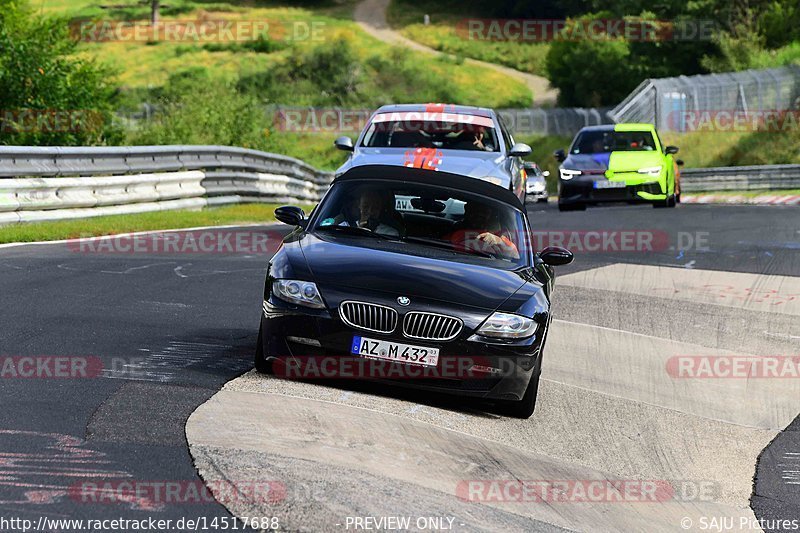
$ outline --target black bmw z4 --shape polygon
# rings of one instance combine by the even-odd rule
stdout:
[[[486,398],[501,413],[522,418],[530,418],[535,406],[544,347],[552,317],[550,305],[555,276],[552,267],[573,261],[570,251],[552,246],[536,253],[531,247],[529,222],[523,205],[513,192],[487,181],[449,173],[387,165],[366,165],[353,168],[338,177],[309,216],[293,205],[277,208],[276,218],[294,227],[270,261],[267,272],[255,362],[257,371],[298,378],[330,377],[381,380],[418,388]]]

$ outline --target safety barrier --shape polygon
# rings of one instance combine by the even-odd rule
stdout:
[[[198,208],[210,205],[265,201],[280,202],[313,202],[319,200],[333,178],[332,173],[320,171],[299,160],[285,156],[240,148],[218,146],[65,147],[11,147],[0,147],[0,224],[7,223],[76,218],[113,214],[122,214],[171,209]]]
[[[328,187],[334,174],[318,170],[299,160],[285,156],[240,148],[219,146],[58,147],[0,147],[0,224],[177,209],[182,209],[250,202],[317,202]],[[800,189],[800,165],[766,165],[682,170],[682,191],[765,190]]]
[[[794,164],[781,165],[742,166],[732,167],[700,168],[684,169],[681,174],[681,191],[741,191],[764,190],[800,190],[800,165]]]

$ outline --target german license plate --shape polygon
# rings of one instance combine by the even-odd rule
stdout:
[[[615,181],[604,180],[600,181],[594,181],[594,189],[608,189],[621,188],[625,188],[626,185],[624,181]]]
[[[439,352],[439,348],[433,348],[417,346],[374,339],[354,335],[351,347],[351,353],[369,358],[387,360],[410,364],[426,366],[434,366],[438,363]]]

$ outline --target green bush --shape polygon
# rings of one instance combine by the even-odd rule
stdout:
[[[374,108],[389,103],[420,102],[468,102],[475,94],[465,94],[464,81],[451,79],[443,74],[450,65],[463,63],[463,59],[442,57],[426,62],[418,62],[406,48],[394,47],[387,52],[358,55],[352,42],[344,37],[306,50],[292,49],[287,58],[268,70],[243,77],[236,86],[242,93],[253,95],[266,103],[299,106]],[[523,95],[502,101],[502,107],[526,107],[530,104],[529,97]],[[491,94],[492,88],[486,87],[486,93]]]
[[[126,143],[135,145],[200,144],[237,146],[289,155],[322,169],[334,169],[344,161],[345,154],[335,149],[330,134],[305,134],[276,131],[271,114],[267,113],[264,105],[253,95],[241,93],[232,83],[221,83],[213,79],[205,69],[191,69],[172,76],[163,88],[150,94],[158,111],[156,116],[129,133]]]
[[[712,56],[716,49],[715,43],[700,40],[694,41],[665,40],[645,41],[633,41],[611,37],[604,39],[582,39],[578,40],[556,39],[550,46],[546,59],[546,68],[552,85],[560,90],[559,104],[565,106],[609,106],[618,104],[645,79],[702,73],[707,71],[702,58]],[[583,21],[614,18],[614,13],[587,14],[570,22],[579,25]],[[631,20],[649,20],[655,22],[654,13],[645,12]],[[684,18],[678,18],[673,21],[679,25]]]
[[[627,43],[620,40],[600,41],[585,40],[576,42],[558,41],[552,43],[547,55],[546,66],[551,84],[559,90],[558,104],[565,106],[577,106],[584,107],[613,105],[620,102],[642,79],[637,67],[630,59],[630,51]]]
[[[157,115],[130,135],[130,141],[134,144],[218,144],[236,146],[246,146],[254,144],[260,134],[259,127],[265,125],[264,109],[254,97],[239,94],[232,85],[213,80],[205,69],[192,69],[172,76],[167,83],[156,95],[155,105],[159,111]]]
[[[96,62],[74,56],[76,44],[71,38],[67,21],[35,15],[22,0],[0,0],[0,108],[0,144],[19,145],[80,145],[112,143],[120,139],[121,133],[114,125],[112,120],[116,90],[112,71]]]

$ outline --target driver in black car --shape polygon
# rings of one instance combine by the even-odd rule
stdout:
[[[321,225],[333,225],[354,226],[368,229],[376,233],[389,236],[405,236],[405,225],[401,215],[395,210],[394,197],[390,192],[372,188],[363,188],[359,193],[357,197],[349,199],[343,205],[341,214],[332,219],[323,220]]]

